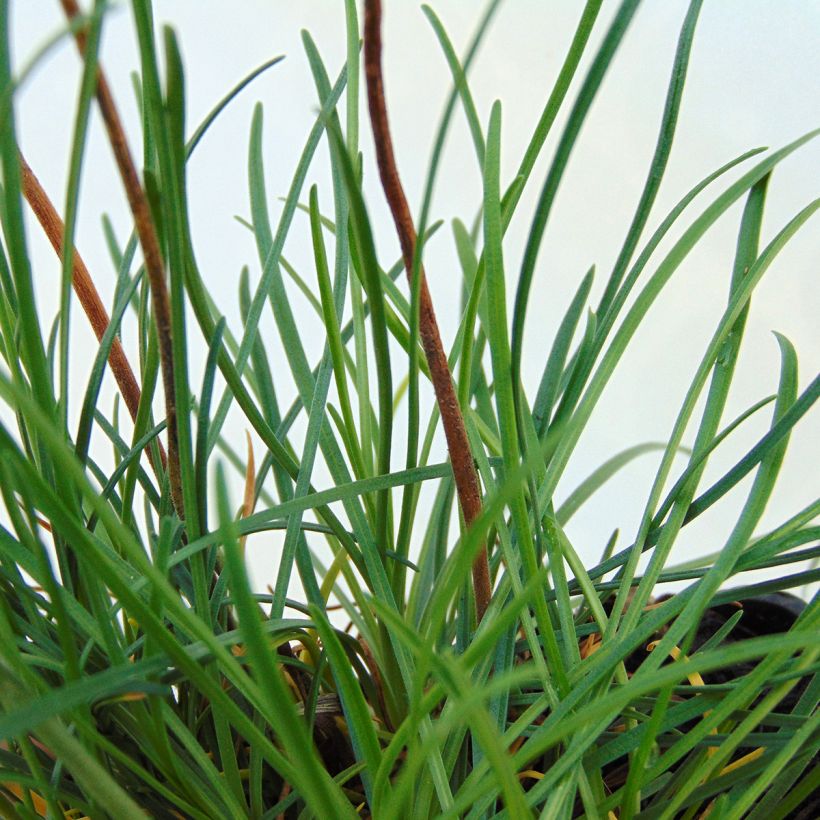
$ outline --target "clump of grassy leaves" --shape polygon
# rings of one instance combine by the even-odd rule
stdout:
[[[670,152],[701,1],[692,0],[681,31],[657,146],[634,218],[598,305],[588,309],[592,272],[581,281],[546,358],[540,385],[520,383],[523,329],[541,241],[572,146],[639,3],[621,3],[572,102],[566,96],[598,16],[601,0],[589,0],[516,177],[505,190],[500,181],[501,106],[483,127],[471,98],[466,72],[498,3],[491,3],[462,64],[434,10],[424,8],[453,72],[454,90],[438,132],[405,290],[404,265],[377,259],[361,186],[360,123],[360,31],[356,3],[347,0],[347,65],[332,80],[309,34],[303,37],[321,108],[300,157],[277,225],[271,225],[263,170],[261,108],[254,119],[249,155],[251,221],[263,274],[253,289],[246,273],[240,281],[241,328],[230,329],[200,275],[188,223],[185,163],[220,109],[254,77],[240,83],[197,130],[184,123],[185,77],[174,31],[156,39],[149,0],[131,0],[139,49],[145,154],[139,174],[134,171],[97,58],[105,1],[82,15],[73,0],[62,2],[84,56],[65,211],[58,217],[22,160],[14,132],[14,88],[22,79],[9,62],[8,4],[0,4],[2,243],[0,247],[0,393],[7,409],[0,427],[0,481],[6,517],[0,532],[0,815],[7,817],[431,817],[785,817],[818,788],[818,601],[811,600],[786,633],[731,641],[741,609],[704,642],[695,640],[701,617],[715,603],[788,589],[816,578],[816,570],[792,571],[792,564],[819,556],[816,501],[769,532],[756,532],[794,426],[817,400],[820,382],[798,387],[796,352],[783,336],[777,390],[729,424],[723,417],[752,292],[786,243],[820,206],[820,199],[806,206],[762,249],[759,238],[769,176],[777,164],[818,132],[769,152],[749,151],[697,183],[659,224],[648,222]],[[562,527],[588,496],[643,448],[633,448],[608,461],[557,509],[553,494],[605,386],[655,299],[710,226],[737,201],[745,200],[727,304],[681,406],[632,544],[585,567]],[[452,226],[465,284],[461,320],[448,356],[458,408],[421,405],[420,384],[430,376],[421,303],[422,242],[441,226],[430,221],[429,205],[442,143],[455,109],[466,115],[484,177],[475,230]],[[73,243],[78,187],[91,106],[102,111],[134,215],[136,232],[123,248],[109,235],[118,281],[109,318]],[[715,555],[693,568],[669,563],[682,529],[751,473],[754,479],[732,532]],[[38,314],[23,215],[27,200],[62,255],[61,308],[51,329]],[[447,413],[460,416],[484,495],[468,526],[450,527],[459,509],[452,463],[434,452],[434,431]],[[570,108],[535,209],[520,272],[506,271],[501,242],[558,113]],[[68,340],[72,285],[100,340],[77,423],[68,423],[69,372],[80,373]],[[771,428],[735,466],[708,488],[701,481],[710,453],[751,414],[767,406]],[[246,538],[275,529],[285,534],[270,593],[252,590],[244,563]],[[305,288],[327,332],[319,362],[309,361],[285,281],[288,276]],[[282,253],[299,208],[309,215],[315,270],[295,272]],[[234,405],[267,449],[259,464],[236,453],[222,435]],[[305,190],[305,175],[323,140],[331,153],[333,213],[320,212],[318,189]],[[259,326],[269,301],[292,373],[272,368]],[[132,419],[127,425],[97,402],[108,362]],[[772,576],[763,586],[720,591],[739,572],[766,567]],[[201,385],[189,379],[188,352],[199,344],[208,351]],[[492,589],[487,600],[473,571],[486,548]],[[229,466],[246,477],[242,505],[229,493]],[[659,584],[688,579],[679,595],[653,599]],[[91,456],[101,439],[114,447],[112,463]],[[283,379],[297,388],[293,405],[279,404]],[[418,505],[423,482],[436,485],[431,506]],[[137,337],[119,340],[121,324],[132,316]],[[393,412],[398,397],[408,404],[403,430]],[[290,439],[297,420],[307,429],[300,449]],[[312,478],[320,462],[332,481],[322,488]],[[686,445],[686,466],[674,476],[673,459]],[[286,597],[296,573],[305,598]],[[326,567],[316,553],[321,540],[334,558]],[[334,605],[344,610],[345,630],[329,614]],[[677,237],[665,255],[656,250],[666,237]]]

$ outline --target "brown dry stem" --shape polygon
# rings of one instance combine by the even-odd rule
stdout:
[[[163,260],[147,197],[140,181],[113,97],[101,66],[98,66],[96,97],[133,217],[137,234],[142,250],[151,293],[153,314],[157,329],[161,368],[165,398],[168,450],[168,469],[171,498],[178,515],[184,520],[184,511],[178,451],[178,433],[172,340],[171,310]],[[71,20],[81,13],[76,0],[60,0],[66,16]],[[77,30],[75,37],[81,56],[85,54],[86,36],[82,29]]]
[[[24,195],[35,216],[59,258],[63,259],[64,224],[56,209],[22,154],[19,155]],[[110,319],[89,272],[78,250],[74,247],[72,255],[72,286],[98,340],[101,341],[110,324]],[[108,355],[108,361],[130,416],[135,422],[141,397],[139,385],[119,339],[115,337]],[[160,463],[155,465],[151,458],[150,447],[145,450],[158,478],[165,469],[165,452],[160,444]]]
[[[465,523],[468,529],[480,514],[482,506],[480,485],[467,435],[463,417],[454,388],[426,279],[424,268],[420,265],[419,331],[442,420],[459,500]],[[410,211],[399,176],[394,155],[386,110],[381,59],[381,0],[366,0],[364,22],[364,60],[370,116],[381,182],[392,214],[400,242],[404,263],[409,280],[412,276],[417,237]],[[490,601],[491,589],[486,545],[483,545],[473,564],[472,572],[477,614],[480,622]]]

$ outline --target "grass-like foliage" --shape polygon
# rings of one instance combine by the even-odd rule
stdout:
[[[819,501],[765,532],[759,526],[793,429],[818,399],[820,381],[799,385],[795,349],[780,335],[781,372],[760,375],[761,399],[734,421],[724,415],[753,291],[789,240],[820,207],[819,199],[801,209],[764,248],[759,240],[770,174],[818,131],[772,150],[747,152],[703,179],[659,222],[649,219],[669,158],[701,1],[692,0],[681,29],[657,145],[632,222],[596,305],[590,302],[593,272],[582,279],[547,354],[540,385],[522,384],[522,351],[528,303],[557,190],[585,119],[639,3],[622,1],[572,96],[567,93],[595,27],[602,0],[587,0],[553,88],[536,90],[548,100],[512,181],[500,181],[501,105],[480,123],[468,84],[470,64],[498,3],[492,1],[462,62],[434,10],[424,9],[451,69],[453,90],[438,132],[418,220],[411,217],[392,152],[382,90],[379,2],[346,0],[347,64],[334,77],[305,33],[319,111],[275,225],[267,208],[281,192],[265,189],[260,108],[249,139],[250,219],[262,273],[255,286],[244,272],[237,297],[243,321],[231,328],[200,274],[189,224],[185,164],[215,118],[259,71],[238,84],[197,129],[185,121],[185,74],[175,31],[155,30],[150,0],[128,2],[138,43],[143,156],[135,160],[98,58],[106,2],[63,1],[67,29],[84,58],[64,205],[56,209],[23,158],[14,129],[15,90],[29,68],[11,66],[7,2],[0,3],[0,162],[2,169],[0,272],[0,488],[5,509],[0,534],[0,811],[2,817],[233,818],[319,817],[777,818],[809,813],[820,779],[818,600],[803,605],[783,592],[817,579]],[[585,566],[563,527],[594,491],[647,447],[635,446],[608,460],[559,506],[553,496],[605,388],[659,294],[711,226],[738,201],[743,206],[727,303],[687,391],[648,492],[640,527],[624,548],[613,537],[595,566]],[[453,225],[464,295],[456,338],[442,341],[425,281],[422,244],[437,229],[429,207],[441,149],[451,119],[464,113],[484,180],[475,210]],[[118,282],[112,305],[104,307],[73,238],[90,111],[101,113],[133,217],[134,233],[124,247],[107,231]],[[747,477],[745,502],[725,543],[703,561],[672,564],[681,532]],[[394,216],[403,259],[378,259],[361,182],[377,173],[359,153],[360,124],[373,130],[382,185]],[[59,311],[53,326],[37,310],[24,213],[30,209],[63,261]],[[533,212],[520,270],[505,269],[504,237],[549,134],[555,150]],[[714,484],[702,481],[709,457],[751,414],[771,414],[769,431]],[[282,544],[268,592],[254,590],[246,572],[246,541],[278,529]],[[313,362],[291,297],[294,281],[306,292],[326,332],[324,352]],[[297,217],[311,228],[313,269],[294,271],[282,251]],[[91,323],[100,345],[91,367],[73,352],[68,319]],[[273,366],[260,322],[270,309],[291,371]],[[306,190],[306,175],[319,149],[330,151],[333,185]],[[232,429],[252,428],[266,455],[240,454]],[[98,402],[109,372],[131,420]],[[744,588],[734,576],[763,567],[770,580]],[[69,385],[87,378],[82,405],[69,411]],[[195,348],[206,353],[203,379],[188,372]],[[686,582],[674,596],[661,594],[669,581]],[[294,388],[298,399],[288,407],[278,399]]]

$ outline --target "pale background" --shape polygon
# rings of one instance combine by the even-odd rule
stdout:
[[[260,273],[252,238],[232,217],[247,214],[247,144],[253,104],[265,105],[265,161],[274,223],[318,104],[299,34],[310,29],[333,78],[344,60],[344,21],[342,0],[214,2],[210,0],[155,1],[156,20],[171,23],[179,34],[187,73],[189,131],[237,80],[274,54],[288,55],[243,93],[213,126],[189,165],[192,222],[201,271],[236,331],[238,273],[248,263],[255,283]],[[580,278],[593,262],[599,269],[591,302],[596,304],[638,200],[656,140],[674,50],[687,2],[651,0],[641,8],[602,86],[565,175],[539,257],[526,334],[524,378],[532,399],[554,331]],[[753,146],[779,147],[820,124],[820,6],[803,0],[706,0],[698,25],[673,153],[649,226],[650,232],[685,191],[714,169]],[[636,443],[667,438],[680,403],[725,303],[742,200],[708,234],[675,275],[641,328],[587,428],[559,488],[560,499],[607,457]],[[583,4],[508,0],[497,15],[470,78],[483,125],[495,98],[504,101],[502,185],[508,185],[556,76]],[[782,253],[756,292],[724,424],[776,388],[779,357],[772,329],[788,335],[799,351],[802,390],[820,364],[818,276],[820,233],[816,216]],[[398,161],[414,212],[418,213],[432,136],[450,88],[450,75],[432,31],[416,1],[388,0],[385,14],[386,84]],[[18,130],[27,159],[61,209],[80,66],[73,44],[64,39],[18,94]],[[131,230],[125,200],[95,111],[85,166],[77,244],[108,303],[114,278],[100,228],[100,212],[109,212],[122,242]],[[651,454],[633,463],[580,511],[567,531],[586,561],[595,562],[613,528],[621,527],[620,547],[631,542],[658,460]],[[760,529],[767,530],[817,497],[820,439],[816,409],[794,434],[776,493]],[[461,110],[454,118],[434,201],[434,218],[473,220],[480,197],[480,177]],[[818,139],[777,167],[770,185],[762,242],[767,242],[796,212],[820,194],[820,143]],[[139,123],[128,74],[139,66],[129,8],[121,7],[109,15],[104,30],[103,61],[139,157]],[[447,344],[456,330],[458,283],[450,230],[442,229],[427,250],[427,271]],[[12,2],[15,62],[20,65],[63,23],[56,0]],[[684,530],[677,559],[720,548],[749,487],[748,479],[715,510]],[[559,117],[505,241],[510,302],[532,208],[565,120]],[[366,184],[382,265],[393,263],[398,248],[377,182],[368,124],[362,121]],[[59,266],[32,222],[31,235],[41,314],[50,321],[55,309]],[[770,415],[768,407],[745,424],[711,461],[702,488],[720,475],[766,430]],[[433,3],[461,54],[484,4],[451,0]],[[278,537],[260,534],[248,541],[254,576],[260,587],[274,580]],[[307,219],[297,216],[284,253],[312,283]],[[76,396],[83,392],[94,341],[77,306],[72,324],[82,351],[75,361]],[[617,5],[606,2],[565,106],[565,115]],[[325,144],[321,145],[311,171],[325,209],[332,205]],[[272,358],[288,372],[271,316],[267,312],[262,327]],[[673,239],[736,174],[721,182],[687,211]],[[235,417],[224,429],[237,448],[244,447],[243,421]],[[191,384],[199,385],[204,347],[192,350]],[[320,356],[323,339],[318,332],[308,337],[310,361]],[[313,321],[309,306],[295,296],[300,321]],[[279,394],[286,407],[294,393],[288,381]],[[317,469],[316,484],[327,487],[324,470]],[[402,467],[403,448],[398,446],[393,466]],[[644,277],[663,257],[657,252]],[[233,498],[242,494],[238,476]]]

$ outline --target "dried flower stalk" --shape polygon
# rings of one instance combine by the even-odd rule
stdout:
[[[459,500],[465,524],[469,528],[481,512],[482,505],[480,485],[465,427],[442,342],[423,266],[419,265],[420,286],[419,309],[419,331],[442,420]],[[417,238],[410,211],[399,176],[394,155],[386,110],[381,59],[381,0],[366,0],[364,22],[364,60],[370,116],[381,182],[394,220],[408,277],[412,280],[412,275]],[[473,564],[472,573],[478,620],[482,618],[490,601],[491,589],[486,545],[483,545]]]
[[[101,66],[98,66],[96,97],[133,217],[137,234],[142,250],[151,293],[153,314],[157,329],[165,401],[168,447],[168,469],[171,498],[178,515],[184,519],[184,510],[179,461],[177,411],[174,378],[171,313],[164,263],[146,195],[139,178],[113,97]],[[81,13],[76,0],[60,0],[67,17],[71,20]],[[75,37],[81,55],[85,54],[86,36],[82,29],[77,29]]]
[[[24,195],[35,216],[59,258],[63,258],[64,223],[50,199],[24,157],[20,154],[20,164]],[[75,247],[72,256],[72,286],[98,340],[101,341],[110,324],[110,319],[83,259]],[[136,419],[141,397],[141,390],[119,339],[115,337],[109,351],[108,361],[132,421]],[[160,464],[155,464],[151,458],[150,447],[145,450],[156,474],[160,477],[166,466],[166,454],[160,443]]]

